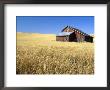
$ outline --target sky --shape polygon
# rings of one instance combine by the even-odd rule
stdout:
[[[67,25],[79,29],[84,32],[88,34],[94,34],[94,16],[16,16],[16,26],[17,32],[27,32],[34,33],[49,34],[56,34],[60,33],[62,29],[66,27]]]

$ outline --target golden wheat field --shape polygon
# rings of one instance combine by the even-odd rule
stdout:
[[[28,33],[24,33],[18,32],[17,35],[17,44],[16,61],[16,74],[73,74],[94,74],[94,43],[90,43],[82,42],[81,43],[77,42],[60,42],[56,41],[56,36],[53,34],[46,34]]]

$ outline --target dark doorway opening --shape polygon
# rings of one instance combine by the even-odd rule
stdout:
[[[87,36],[85,36],[85,41],[87,42],[91,42],[92,44],[93,40],[93,37]]]
[[[70,34],[69,39],[70,42],[74,42],[72,41],[77,42],[77,38],[75,33],[71,33],[73,34]]]

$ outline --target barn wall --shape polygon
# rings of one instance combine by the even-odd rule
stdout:
[[[56,36],[56,41],[68,41],[68,38],[65,36]]]
[[[81,42],[85,41],[85,36],[81,34],[80,33]]]
[[[75,31],[76,36],[76,38],[77,40],[74,39],[75,37],[73,38],[74,40],[73,41],[81,42],[85,40],[85,36],[83,35],[79,32]],[[62,32],[74,32],[74,30],[70,29],[68,29],[70,30],[66,29]],[[70,38],[72,39],[71,36]]]
[[[75,32],[77,38],[77,42],[83,42],[85,40],[85,36],[78,32]]]

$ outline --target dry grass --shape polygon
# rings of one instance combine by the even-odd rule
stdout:
[[[94,74],[94,44],[92,43],[85,43],[67,42],[61,42],[55,41],[55,35],[49,34],[45,35],[41,34],[20,33],[17,33],[17,54],[16,59],[17,57],[16,66],[16,73],[19,74]]]

